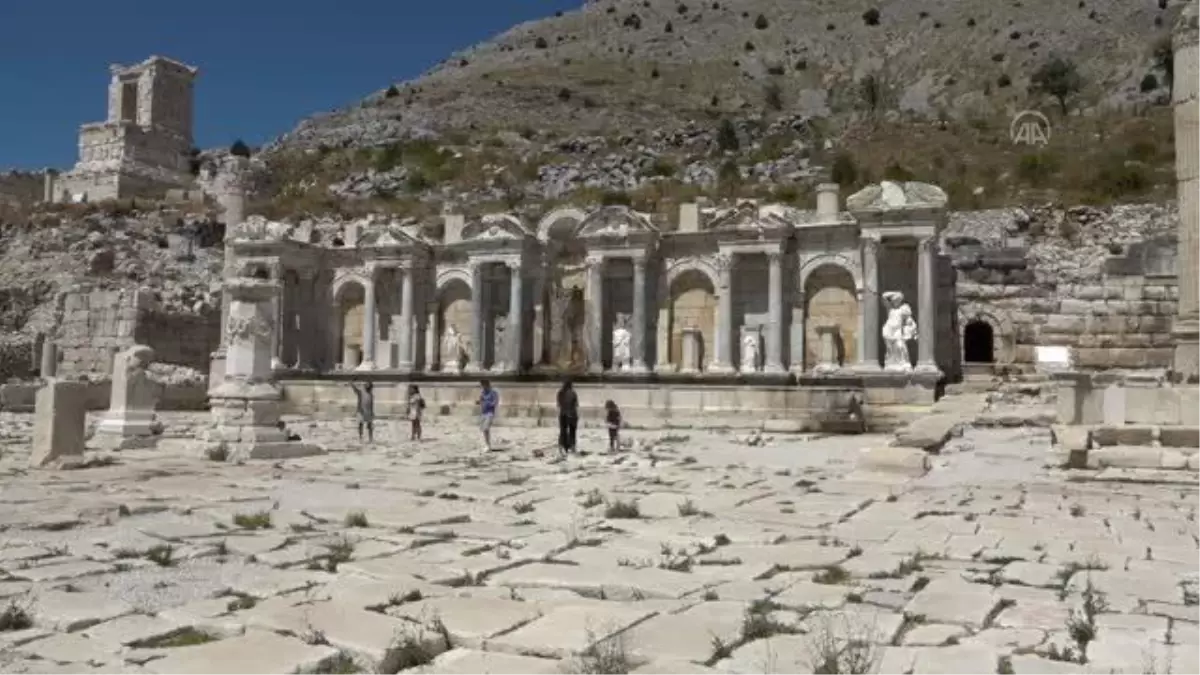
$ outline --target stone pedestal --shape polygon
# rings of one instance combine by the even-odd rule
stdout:
[[[109,410],[98,426],[92,440],[94,444],[104,448],[122,449],[154,446],[160,430],[155,417],[155,410],[162,394],[162,386],[151,378],[147,369],[154,359],[154,351],[146,345],[136,345],[119,353],[114,359]]]
[[[813,370],[814,374],[821,375],[831,374],[839,371],[836,343],[840,328],[836,323],[826,323],[814,326],[818,337],[818,361]]]
[[[681,335],[682,349],[682,361],[680,373],[697,374],[701,369],[700,358],[702,337],[699,329],[695,327],[684,327]]]
[[[32,448],[29,461],[32,468],[51,468],[82,462],[85,443],[85,424],[88,387],[86,383],[51,379],[36,392]]]
[[[213,426],[201,441],[205,452],[209,457],[214,444],[224,447],[221,455],[230,460],[290,458],[324,453],[318,446],[288,441],[286,432],[278,427],[282,400],[282,391],[273,379],[271,366],[274,328],[271,298],[277,293],[277,281],[238,278],[226,281],[225,287],[231,300],[226,338],[227,348],[226,372],[221,384],[209,393]]]
[[[57,374],[58,356],[57,344],[48,339],[44,339],[41,346],[40,363],[39,375],[44,379],[54,378]]]

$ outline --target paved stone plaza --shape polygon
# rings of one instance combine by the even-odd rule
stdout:
[[[581,430],[581,448],[595,453],[555,464],[553,428],[497,428],[500,450],[486,455],[467,421],[432,416],[422,444],[408,442],[405,420],[381,421],[375,445],[359,446],[350,423],[294,422],[292,431],[332,452],[298,460],[233,464],[196,457],[187,440],[208,415],[167,414],[159,448],[122,451],[70,472],[27,470],[33,416],[4,415],[2,456],[0,668],[7,672],[644,672],[811,672],[836,657],[840,672],[1197,672],[1197,492],[1192,472],[1069,472],[1047,468],[1049,432],[1033,428],[971,429],[949,444],[921,479],[864,473],[856,466],[860,449],[886,444],[885,437],[762,436],[697,430],[627,432],[626,451],[605,455],[601,428]],[[1085,642],[1087,665],[1076,661]]]

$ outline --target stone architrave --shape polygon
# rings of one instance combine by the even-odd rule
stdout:
[[[162,392],[162,385],[151,377],[148,369],[154,358],[154,349],[144,345],[135,345],[115,355],[113,368],[109,410],[96,429],[93,441],[103,446],[121,449],[153,445],[158,432],[155,416],[155,410]]]
[[[682,329],[681,333],[682,349],[682,361],[680,373],[695,374],[700,372],[701,332],[696,326],[687,326]]]
[[[62,467],[83,462],[85,438],[88,385],[84,382],[50,379],[36,392],[32,448],[29,461],[32,468]]]
[[[247,459],[278,459],[322,454],[323,450],[316,446],[287,440],[287,433],[278,427],[281,412],[282,390],[274,380],[272,368],[274,324],[273,298],[277,295],[278,281],[247,278],[233,278],[224,283],[231,300],[227,338],[226,373],[221,384],[209,393],[213,427],[202,441],[204,452],[212,457],[219,447],[227,460],[236,461]]]

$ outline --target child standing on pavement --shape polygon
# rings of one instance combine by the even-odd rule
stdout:
[[[419,391],[419,387],[415,385],[410,385],[408,395],[408,413],[410,421],[410,440],[421,440],[422,436],[422,426],[423,412],[426,406],[425,400]]]
[[[610,452],[616,452],[619,445],[619,432],[621,424],[621,414],[619,408],[612,399],[605,402],[605,419],[609,437],[609,448]]]

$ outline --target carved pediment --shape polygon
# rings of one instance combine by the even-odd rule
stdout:
[[[944,209],[947,203],[947,195],[942,189],[932,184],[917,182],[900,182],[884,181],[878,184],[866,187],[847,198],[846,203],[848,211],[888,210]]]
[[[412,236],[405,232],[399,225],[390,223],[383,225],[372,225],[359,234],[358,241],[358,247],[408,247],[417,242]]]
[[[729,231],[760,232],[781,230],[789,227],[790,223],[773,210],[761,209],[754,202],[744,202],[735,207],[722,211],[716,214],[709,220],[704,229],[714,231],[724,230]]]
[[[657,233],[657,229],[646,215],[624,206],[607,206],[593,212],[580,224],[577,234],[582,237],[609,237],[614,236],[621,237],[645,233]]]
[[[241,223],[231,228],[226,237],[231,241],[271,242],[291,239],[296,226],[290,224],[268,220],[261,216],[249,216]]]
[[[487,214],[478,220],[468,223],[461,232],[463,240],[474,240],[478,241],[495,240],[520,240],[530,235],[528,231],[518,218],[510,214]]]

